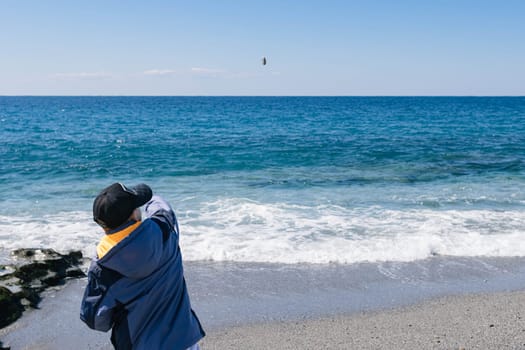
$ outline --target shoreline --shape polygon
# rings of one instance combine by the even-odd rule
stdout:
[[[522,339],[518,329],[525,335],[525,327],[516,313],[525,302],[525,258],[462,258],[436,257],[415,263],[366,263],[354,265],[286,265],[274,264],[185,262],[186,278],[192,304],[208,335],[203,342],[203,349],[228,349],[245,348],[262,349],[276,347],[275,341],[283,341],[278,348],[291,349],[326,348],[345,349],[347,344],[356,349],[396,349],[396,343],[412,344],[418,348],[452,349],[456,348],[492,348],[484,336],[486,322],[495,325],[489,331],[506,338],[510,331],[519,343]],[[78,347],[79,341],[86,349],[111,349],[109,334],[90,330],[79,320],[79,309],[86,278],[69,281],[63,288],[46,292],[37,310],[26,311],[20,320],[0,331],[0,340],[4,346],[13,349],[66,349]],[[457,329],[464,329],[463,334],[479,334],[471,340],[462,338]],[[413,319],[411,329],[399,328],[407,319]],[[435,332],[441,343],[427,342]],[[513,341],[513,348],[525,348],[525,338],[519,347]],[[494,349],[506,348],[500,343]],[[398,349],[411,349],[409,345]]]
[[[402,262],[365,263],[349,265],[296,265],[241,263],[216,263],[200,262],[186,263],[186,277],[192,304],[208,331],[231,326],[312,318],[319,318],[339,314],[352,314],[407,306],[444,296],[517,291],[525,289],[525,258],[486,258],[435,257],[415,262]]]

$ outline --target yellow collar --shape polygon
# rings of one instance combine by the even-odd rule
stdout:
[[[111,234],[107,234],[102,238],[97,247],[97,255],[99,259],[106,255],[109,251],[121,241],[132,233],[141,223],[141,221],[137,221],[137,222],[121,230]]]

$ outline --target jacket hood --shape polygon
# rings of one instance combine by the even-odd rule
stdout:
[[[149,275],[159,266],[162,256],[162,250],[163,242],[162,233],[158,225],[150,219],[146,219],[131,233],[114,247],[103,257],[98,262],[98,263],[127,277],[134,278],[142,278]]]

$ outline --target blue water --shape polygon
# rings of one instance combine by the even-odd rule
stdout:
[[[89,252],[101,234],[90,218],[91,202],[100,189],[116,181],[131,184],[145,182],[172,203],[181,221],[185,253],[189,260],[304,262],[316,263],[397,260],[410,261],[438,254],[460,256],[524,256],[525,194],[525,98],[518,97],[101,97],[0,97],[0,249],[40,245],[60,249],[77,248]]]

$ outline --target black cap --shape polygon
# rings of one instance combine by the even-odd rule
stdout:
[[[147,203],[152,198],[152,191],[150,187],[144,184],[140,184],[134,187],[129,188],[120,183],[114,183],[100,192],[100,193],[95,199],[93,205],[93,217],[95,222],[105,228],[113,229],[125,223],[135,209]]]

